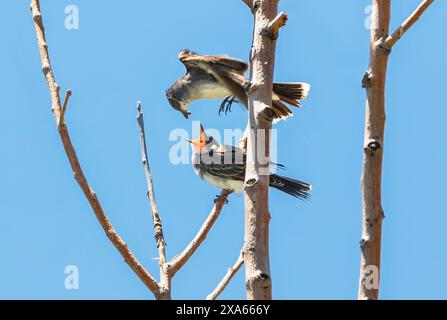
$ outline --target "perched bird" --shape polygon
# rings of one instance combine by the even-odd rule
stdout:
[[[193,102],[200,99],[223,99],[219,113],[225,109],[225,113],[231,109],[231,103],[236,99],[243,103],[248,109],[248,97],[245,89],[249,86],[249,82],[245,77],[245,73],[248,68],[248,63],[223,55],[220,56],[200,55],[184,48],[178,55],[180,60],[186,66],[186,74],[175,82],[170,88],[166,90],[166,95],[172,107],[182,113],[186,119],[189,117],[188,106]],[[286,103],[293,106],[300,107],[299,101],[306,98],[310,88],[309,84],[301,82],[288,82],[286,83],[274,83],[272,95],[272,110],[274,113],[274,119],[278,120],[292,115],[292,111],[284,104]]]
[[[243,149],[226,145],[221,145],[211,136],[207,136],[202,126],[201,126],[199,139],[187,141],[191,144],[193,150],[192,163],[196,174],[207,182],[219,188],[238,192],[243,191],[244,186],[246,163],[246,156]],[[301,181],[270,173],[270,186],[281,191],[301,199],[307,199],[310,197],[311,185]],[[272,164],[278,168],[284,168],[284,166],[279,164]]]

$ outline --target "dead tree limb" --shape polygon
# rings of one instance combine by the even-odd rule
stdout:
[[[272,113],[271,109],[272,101],[272,84],[274,68],[276,40],[279,28],[284,25],[287,16],[283,13],[277,14],[278,0],[243,0],[250,8],[254,16],[253,40],[250,58],[251,69],[250,86],[247,91],[249,98],[247,153],[247,162],[245,184],[245,241],[243,253],[245,262],[247,298],[251,300],[264,300],[272,298],[272,287],[269,258],[269,225],[270,219],[268,195],[269,195],[270,132],[272,124]]]
[[[231,280],[241,267],[242,266],[244,261],[243,258],[243,252],[241,251],[236,262],[235,262],[233,266],[228,269],[225,275],[214,290],[208,295],[206,299],[209,300],[214,300],[218,298],[218,297],[224,290],[227,286]]]
[[[64,121],[64,112],[67,108],[70,91],[67,94],[67,98],[65,99],[64,108],[61,106],[60,93],[60,88],[55,79],[51,66],[48,50],[48,45],[46,41],[40,8],[40,0],[32,0],[31,7],[42,66],[42,70],[48,83],[52,104],[52,109],[57,125],[60,137],[72,169],[76,180],[83,192],[107,236],[122,256],[124,260],[141,280],[156,297],[158,296],[159,286],[157,282],[135,257],[131,251],[112,226],[103,209],[95,192],[89,184],[84,174],[71,141],[68,128]]]
[[[358,299],[378,299],[379,293],[380,266],[381,252],[382,224],[384,216],[381,199],[382,167],[384,145],[385,113],[385,95],[387,68],[389,55],[393,46],[414,23],[433,1],[425,1],[397,30],[393,35],[388,36],[390,21],[390,0],[372,0],[371,36],[370,60],[369,67],[363,78],[362,84],[367,93],[365,118],[364,149],[362,181],[362,238],[360,242],[361,254],[360,277]]]
[[[147,190],[148,188],[147,195],[150,202],[155,241],[158,249],[159,257],[160,274],[159,293],[158,299],[163,300],[171,300],[171,278],[167,272],[166,244],[164,238],[162,225],[158,210],[158,207],[156,202],[152,176],[148,159],[146,138],[144,125],[144,121],[141,102],[137,102],[137,120],[139,128],[142,159],[142,162],[146,178]]]
[[[156,243],[159,253],[160,276],[159,289],[159,294],[156,299],[163,300],[171,300],[171,286],[172,280],[175,275],[187,262],[200,246],[217,220],[224,206],[227,202],[227,198],[231,191],[227,190],[222,190],[207,218],[193,239],[183,251],[174,257],[171,261],[167,261],[166,256],[166,243],[164,239],[162,226],[155,198],[154,188],[148,158],[147,146],[144,125],[144,120],[141,102],[137,102],[137,120],[139,128],[142,157],[148,191],[147,195],[150,201],[154,231]]]
[[[39,0],[32,0],[30,7],[32,12],[43,73],[47,81],[52,103],[52,110],[57,126],[59,134],[75,178],[109,239],[133,271],[155,296],[158,300],[166,300],[171,298],[171,284],[173,276],[190,258],[203,242],[212,227],[220,214],[223,207],[227,201],[227,197],[230,192],[226,190],[222,191],[211,212],[197,234],[192,241],[182,253],[174,258],[172,262],[167,262],[165,249],[166,245],[164,240],[161,222],[156,203],[152,178],[148,161],[143,115],[140,102],[137,109],[137,118],[140,130],[140,139],[142,150],[142,156],[148,190],[147,194],[150,201],[156,242],[159,252],[160,276],[160,283],[155,280],[136,258],[131,251],[112,226],[101,205],[97,195],[88,182],[83,172],[75,150],[72,144],[67,126],[65,122],[65,117],[71,93],[68,89],[62,106],[60,96],[60,88],[55,79],[51,66],[41,13]]]
[[[391,51],[393,47],[403,36],[419,19],[422,15],[435,0],[424,0],[418,7],[391,35],[387,37],[383,44],[385,48]]]

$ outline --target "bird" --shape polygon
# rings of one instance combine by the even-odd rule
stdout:
[[[193,151],[192,160],[193,167],[196,174],[198,176],[210,184],[222,189],[228,190],[232,192],[240,192],[244,190],[245,173],[246,165],[246,155],[243,149],[228,145],[222,145],[211,136],[207,135],[202,125],[200,125],[200,135],[198,139],[192,140],[187,140],[191,145]],[[304,200],[309,199],[312,188],[310,184],[294,179],[272,173],[270,174],[269,186],[286,193],[294,197]],[[285,166],[273,163],[272,166],[281,169],[285,169]]]
[[[201,55],[188,49],[184,49],[179,52],[178,56],[180,60],[186,68],[186,74],[174,82],[171,87],[166,90],[166,96],[171,106],[176,110],[182,113],[185,118],[189,118],[191,113],[188,110],[189,105],[193,102],[200,99],[224,99],[219,110],[219,115],[225,108],[225,113],[231,110],[232,103],[238,100],[248,109],[248,97],[246,90],[251,83],[244,77],[249,65],[245,62],[225,55]],[[310,84],[303,82],[284,82],[280,83],[273,83],[272,101],[273,121],[286,118],[292,115],[292,111],[284,103],[297,107],[301,105],[299,101],[307,97],[310,89]]]

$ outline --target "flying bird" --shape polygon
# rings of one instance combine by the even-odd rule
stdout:
[[[201,55],[189,50],[185,49],[180,51],[178,56],[180,60],[186,67],[186,74],[182,77],[174,82],[170,88],[166,90],[166,95],[172,107],[176,110],[182,113],[186,119],[191,114],[188,110],[189,105],[193,102],[200,99],[224,99],[220,108],[219,113],[225,109],[225,113],[231,110],[231,105],[236,99],[241,102],[248,108],[248,97],[245,89],[249,86],[249,81],[244,77],[249,65],[246,62],[232,58],[226,55]],[[283,83],[273,83],[272,102],[272,108],[275,120],[286,118],[292,115],[292,111],[287,107],[285,103],[296,107],[300,107],[299,101],[306,98],[310,89],[310,85],[303,82],[285,82]]]
[[[196,174],[205,181],[219,188],[239,192],[243,191],[244,186],[246,163],[246,156],[243,149],[232,146],[219,144],[212,136],[207,136],[202,126],[201,126],[199,139],[193,140],[188,140],[193,150],[192,163]],[[271,173],[270,178],[269,186],[293,196],[304,200],[309,199],[312,188],[310,184],[297,180]],[[281,164],[272,164],[278,168],[286,168]]]

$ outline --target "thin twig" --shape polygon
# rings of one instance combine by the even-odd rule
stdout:
[[[142,162],[146,178],[147,189],[148,189],[147,195],[150,202],[151,208],[153,225],[156,244],[159,252],[160,278],[160,285],[161,293],[168,299],[170,299],[170,289],[171,279],[168,275],[166,264],[167,261],[166,256],[166,243],[164,239],[162,225],[155,197],[152,175],[151,172],[148,159],[146,138],[144,124],[144,119],[142,109],[142,105],[140,101],[137,102],[137,120],[139,128],[142,159]]]
[[[216,200],[213,208],[207,218],[194,238],[182,252],[173,258],[171,262],[169,262],[169,273],[172,278],[176,273],[189,259],[199,247],[205,239],[214,224],[219,216],[223,207],[227,203],[227,198],[231,191],[227,190],[222,190],[219,196]]]
[[[242,266],[244,261],[243,258],[243,252],[241,251],[236,262],[235,262],[233,266],[228,269],[225,275],[214,290],[208,295],[206,299],[209,300],[214,300],[218,298],[218,297],[224,290],[227,286],[231,280],[241,267]]]
[[[66,94],[64,102],[62,107],[62,111],[60,117],[59,125],[64,124],[65,122],[65,115],[70,98],[72,94],[72,92],[69,88],[66,92]]]
[[[435,0],[424,0],[418,7],[393,33],[393,34],[387,37],[383,44],[384,47],[390,51],[393,47],[403,36],[419,19],[422,15]]]
[[[56,82],[51,66],[48,50],[48,46],[45,40],[44,26],[43,26],[39,0],[32,0],[31,5],[40,56],[42,64],[42,70],[47,80],[52,102],[52,108],[56,122],[58,126],[58,131],[76,180],[93,210],[98,220],[105,232],[107,236],[119,252],[126,262],[140,279],[157,298],[159,295],[159,286],[157,282],[143,266],[139,262],[112,226],[103,209],[96,194],[89,184],[84,174],[71,141],[67,126],[61,122],[62,109],[60,100],[59,87]]]
[[[148,198],[150,201],[152,211],[152,215],[154,226],[155,237],[157,248],[162,249],[161,255],[166,261],[166,256],[164,250],[166,243],[164,239],[161,221],[158,211],[154,190],[153,181],[149,164],[148,159],[147,151],[147,147],[144,124],[144,119],[143,115],[141,102],[137,102],[137,119],[139,127],[140,133],[140,139],[142,155],[142,161],[144,168],[145,173],[148,192],[147,193]]]

